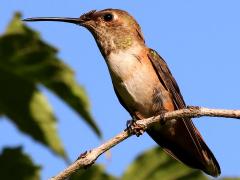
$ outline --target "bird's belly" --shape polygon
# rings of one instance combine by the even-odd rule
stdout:
[[[111,74],[112,80],[114,86],[125,106],[133,112],[137,112],[143,117],[149,117],[153,115],[158,111],[162,109],[166,109],[170,110],[174,108],[169,93],[165,89],[159,80],[157,75],[152,65],[149,61],[143,61],[141,62],[132,55],[124,55],[123,54],[124,58],[118,58],[119,56],[112,58],[108,64],[109,69]]]
[[[133,111],[136,111],[140,113],[145,116],[148,116],[152,110],[153,104],[153,100],[154,92],[157,87],[157,85],[153,80],[152,78],[147,75],[144,71],[138,71],[130,78],[119,83],[115,84],[117,90],[124,103],[125,103],[127,107]]]

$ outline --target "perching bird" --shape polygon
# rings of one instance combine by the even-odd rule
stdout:
[[[125,11],[117,9],[106,9],[99,11],[93,10],[77,18],[29,18],[24,21],[57,21],[73,23],[87,28],[93,35],[109,69],[114,89],[119,100],[125,109],[129,112],[133,119],[137,120],[158,115],[164,112],[185,108],[186,106],[178,86],[169,69],[166,63],[160,55],[155,51],[146,46],[140,26],[132,16]],[[199,132],[190,119],[185,118],[170,120],[161,125],[156,124],[146,131],[154,141],[162,147],[164,151],[171,155],[174,158],[193,168],[199,169],[212,176],[216,176],[220,175],[220,167],[212,152],[205,143]]]

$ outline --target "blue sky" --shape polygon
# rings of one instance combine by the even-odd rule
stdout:
[[[240,13],[240,1],[235,0],[229,1],[218,0],[206,1],[155,1],[151,0],[114,2],[109,0],[92,2],[88,1],[63,1],[51,0],[31,1],[1,0],[0,23],[0,32],[3,32],[7,24],[16,10],[22,12],[23,17],[50,16],[61,16],[78,17],[83,13],[93,9],[116,8],[127,10],[137,19],[142,28],[148,46],[158,51],[167,62],[180,87],[187,104],[216,108],[240,109],[240,88],[239,79],[240,55],[239,51],[240,43],[240,25],[239,21]],[[126,120],[130,119],[129,115],[120,105],[114,93],[105,63],[90,33],[85,29],[70,24],[45,22],[43,23],[27,23],[31,27],[40,32],[45,40],[59,49],[59,57],[75,70],[77,80],[86,88],[92,105],[92,112],[98,123],[104,135],[105,141],[125,128]],[[214,153],[220,164],[223,176],[240,176],[239,156],[240,148],[239,138],[240,126],[240,121],[234,119],[212,118],[202,118],[193,120],[207,143]],[[67,152],[73,161],[81,152],[99,145],[101,143],[89,128],[81,121],[79,117],[60,100],[47,90],[42,88],[53,107],[59,121],[58,126],[59,133]],[[41,145],[37,144],[28,137],[20,134],[14,125],[2,118],[0,122],[0,148],[6,145],[11,146],[23,144],[25,152],[31,154],[35,162],[43,166],[42,178],[46,179],[56,174],[66,166],[63,161]],[[146,134],[138,138],[132,137],[111,150],[111,160],[103,156],[97,161],[104,164],[109,172],[116,175],[120,175],[131,161],[140,153],[149,148],[153,147],[155,144]]]

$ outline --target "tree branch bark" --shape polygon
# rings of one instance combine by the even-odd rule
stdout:
[[[170,112],[167,112],[161,115],[140,120],[136,121],[136,124],[144,128],[144,130],[145,130],[153,125],[153,124],[158,123],[163,123],[168,120],[188,117],[189,118],[198,118],[204,116],[216,117],[235,118],[240,119],[240,110],[235,110],[215,109],[211,109],[202,107],[192,106],[187,107],[187,108]],[[80,169],[89,167],[90,166],[96,161],[99,156],[105,152],[126,139],[134,134],[134,132],[132,132],[128,129],[125,129],[125,130],[121,132],[117,135],[101,145],[100,146],[88,151],[88,152],[83,153],[79,158],[79,159],[62,171],[57,175],[54,177],[50,179],[52,180],[64,180],[76,171]]]

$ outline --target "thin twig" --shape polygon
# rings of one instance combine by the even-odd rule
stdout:
[[[168,120],[188,117],[189,118],[198,118],[204,116],[216,117],[235,118],[240,119],[240,110],[235,110],[215,109],[211,109],[202,107],[190,106],[185,109],[178,110],[170,112],[167,112],[159,116],[149,118],[136,121],[136,124],[140,126],[144,127],[145,130],[151,126],[155,123],[157,123]],[[127,129],[124,130],[117,135],[101,145],[81,155],[79,159],[62,171],[57,175],[54,177],[50,179],[53,180],[64,180],[76,171],[83,168],[86,168],[92,165],[96,160],[99,156],[116,145],[133,135],[133,132],[131,132]]]

